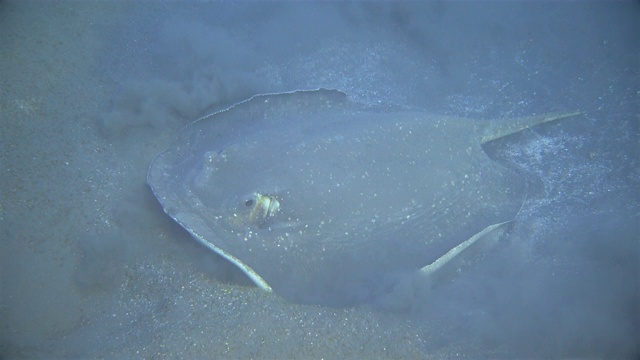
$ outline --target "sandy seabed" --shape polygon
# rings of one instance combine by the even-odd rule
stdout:
[[[592,45],[579,30],[584,22],[594,26],[611,23],[597,8],[575,12],[554,8],[550,13],[555,27],[550,30],[528,23],[534,35],[512,40],[509,31],[452,35],[454,42],[438,38],[454,31],[455,16],[432,4],[413,11],[386,5],[377,10],[356,10],[348,6],[318,12],[327,22],[305,21],[314,8],[274,6],[273,11],[217,6],[230,13],[207,22],[206,3],[2,1],[0,7],[0,358],[387,358],[518,357],[638,357],[638,209],[638,25],[630,14]],[[339,87],[364,102],[382,98],[394,103],[426,105],[443,113],[521,115],[538,111],[586,109],[590,130],[581,130],[578,123],[560,135],[536,134],[544,139],[511,152],[512,159],[532,158],[531,171],[547,177],[538,202],[533,203],[523,234],[563,229],[577,246],[540,241],[520,252],[526,258],[533,249],[542,255],[523,268],[507,262],[512,274],[506,277],[492,265],[427,301],[417,296],[410,312],[385,311],[367,305],[339,308],[293,304],[252,287],[234,268],[199,246],[163,212],[145,183],[147,168],[154,155],[165,148],[178,129],[207,110],[220,109],[253,94],[322,86]],[[560,66],[584,73],[564,87],[536,77]],[[363,28],[389,28],[391,39],[352,41],[367,32]],[[403,51],[396,58],[388,46],[401,27],[408,40],[393,44]],[[512,65],[487,71],[477,61],[489,64],[507,57]],[[571,223],[563,213],[589,208],[582,220]],[[506,39],[482,55],[483,39]],[[443,28],[423,37],[423,20]],[[548,159],[574,164],[566,169],[547,165]],[[588,136],[615,136],[615,140],[582,140]],[[492,21],[511,21],[506,9]],[[546,270],[539,277],[526,271],[540,267]],[[449,49],[452,43],[469,50],[458,53]],[[540,41],[551,33],[557,45]],[[621,3],[631,9],[625,13],[638,14],[637,6]],[[569,50],[555,50],[568,43],[579,45]],[[251,30],[254,23],[262,24],[268,31]],[[476,66],[472,77],[460,70]],[[533,216],[552,208],[545,218]],[[420,10],[434,14],[422,19]],[[587,233],[594,237],[577,243]],[[472,18],[471,27],[483,22]]]

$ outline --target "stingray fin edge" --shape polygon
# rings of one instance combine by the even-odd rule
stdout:
[[[483,144],[502,138],[507,137],[511,135],[538,125],[546,123],[553,122],[581,115],[582,111],[572,111],[574,112],[554,113],[548,113],[540,115],[520,118],[508,121],[508,123],[500,124],[494,128],[488,129],[483,134],[480,142]]]

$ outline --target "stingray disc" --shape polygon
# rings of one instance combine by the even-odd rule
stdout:
[[[274,290],[292,301],[341,304],[365,300],[400,276],[420,269],[489,226],[513,219],[524,202],[524,178],[490,159],[481,146],[482,135],[473,121],[418,112],[396,112],[370,108],[350,102],[343,93],[331,89],[255,96],[230,108],[200,119],[185,127],[172,145],[152,161],[147,180],[167,214],[189,231],[194,238],[240,267],[260,287]]]

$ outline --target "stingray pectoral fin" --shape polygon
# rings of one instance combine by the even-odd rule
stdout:
[[[483,144],[502,138],[507,137],[511,135],[538,125],[546,123],[553,122],[574,117],[583,114],[579,111],[572,111],[574,112],[554,113],[550,113],[534,116],[524,117],[516,119],[511,119],[506,122],[499,122],[488,128],[484,129],[480,142]]]
[[[428,278],[432,287],[450,281],[469,267],[483,259],[488,250],[495,246],[506,231],[508,226],[513,220],[495,224],[487,227],[452,249],[432,263],[424,267],[419,270],[419,276]]]
[[[272,292],[273,291],[270,285],[254,270],[246,264],[234,256],[214,245],[201,235],[191,228],[185,227],[192,235],[195,239],[208,248],[221,256],[229,261],[235,265],[241,270],[254,282],[256,286],[268,292]]]
[[[513,220],[490,225],[452,249],[432,263],[406,277],[399,280],[390,291],[382,295],[377,299],[376,306],[393,311],[410,311],[418,304],[423,304],[423,300],[429,298],[432,290],[437,287],[451,281],[483,258],[490,248],[496,245],[500,239],[505,233]]]

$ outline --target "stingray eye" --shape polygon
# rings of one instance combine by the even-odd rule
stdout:
[[[253,199],[249,199],[245,201],[245,206],[250,207],[254,205],[254,201]]]

